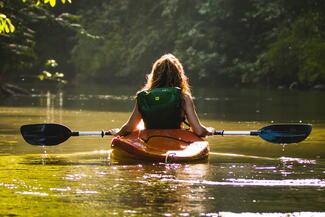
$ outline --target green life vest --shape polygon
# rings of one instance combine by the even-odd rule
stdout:
[[[183,120],[182,113],[181,92],[180,88],[172,87],[168,87],[164,88],[155,88],[142,91],[137,94],[137,99],[138,107],[143,119],[146,129],[179,129]]]

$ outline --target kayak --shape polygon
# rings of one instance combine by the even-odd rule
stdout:
[[[209,152],[209,143],[190,131],[181,129],[151,129],[149,130],[142,130],[133,132],[126,136],[113,137],[111,145],[112,150],[111,157],[117,160],[128,161],[135,161],[165,162],[168,163],[197,161],[207,159]]]

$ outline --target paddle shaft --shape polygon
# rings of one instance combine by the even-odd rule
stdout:
[[[103,137],[106,135],[112,135],[112,133],[111,132],[97,131],[74,131],[76,132],[72,132],[71,131],[70,136],[97,136],[99,135]]]
[[[233,135],[254,136],[258,136],[260,132],[261,131],[217,131],[213,134],[216,135],[222,135],[220,136]],[[113,135],[109,132],[99,131],[77,131],[75,132],[71,132],[71,136],[97,136],[99,135],[103,137],[103,136],[108,135]]]
[[[213,134],[216,135],[222,135],[220,136],[229,135],[239,135],[248,136],[246,135],[251,136],[258,136],[260,132],[261,131],[217,131]]]

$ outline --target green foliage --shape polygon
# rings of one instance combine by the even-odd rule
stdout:
[[[272,71],[276,83],[289,84],[293,82],[297,82],[302,85],[308,86],[316,84],[320,81],[324,81],[325,75],[325,64],[324,60],[325,56],[325,36],[321,28],[324,22],[324,18],[317,13],[309,13],[302,17],[299,17],[289,25],[284,27],[279,31],[277,33],[277,40],[269,45],[269,49],[267,49],[263,57],[264,65],[263,67],[269,69],[266,71]]]
[[[3,33],[12,33],[15,31],[15,27],[12,23],[10,19],[4,14],[0,13],[0,34]],[[56,0],[20,0],[24,3],[31,2],[31,3],[37,5],[35,6],[39,6],[41,3],[48,4],[52,7],[54,7],[56,4]],[[62,0],[61,1],[64,5],[66,2],[72,3],[72,0]]]
[[[76,16],[66,12],[60,14],[60,9],[55,10],[48,6],[54,2],[46,1],[24,1],[0,0],[0,7],[2,13],[7,15],[17,28],[13,34],[0,34],[0,57],[1,61],[0,70],[0,82],[21,78],[25,80],[37,78],[40,71],[44,70],[43,62],[52,57],[64,63],[59,67],[58,71],[66,71],[62,68],[68,64],[61,59],[67,60],[69,46],[66,44],[71,43],[69,38],[79,32],[85,31],[77,22],[80,20],[80,16]],[[53,74],[52,78],[62,78],[62,73],[49,72]],[[72,1],[61,1],[63,3]]]
[[[64,73],[59,72],[55,71],[58,66],[58,63],[53,59],[48,59],[44,65],[44,69],[37,77],[42,81],[54,81],[60,84],[67,84],[67,81],[63,79],[64,75]]]
[[[54,68],[58,66],[58,62],[57,64],[56,60],[52,59],[48,59],[50,60],[47,60],[45,64],[45,68]]]
[[[211,70],[210,65],[215,65],[215,62],[223,62],[223,56],[216,51],[217,45],[213,40],[214,34],[208,34],[205,28],[213,23],[213,19],[205,24],[201,21],[197,22],[200,17],[204,14],[213,13],[213,10],[209,10],[209,5],[202,6],[201,12],[197,12],[197,7],[201,7],[201,3],[193,1],[189,2],[196,7],[188,7],[185,2],[176,0],[168,1],[167,0],[155,2],[143,0],[135,2],[123,0],[125,1],[114,1],[102,4],[103,10],[83,12],[94,16],[84,18],[83,25],[97,34],[103,35],[103,39],[97,41],[86,39],[80,35],[79,42],[72,51],[72,60],[76,66],[81,78],[91,74],[91,77],[106,78],[107,74],[119,78],[135,77],[138,81],[144,79],[144,75],[150,71],[151,63],[158,57],[164,53],[169,52],[176,53],[189,71],[188,73],[200,79],[208,77]],[[182,12],[184,7],[187,7],[186,13]],[[200,56],[195,55],[199,53]]]
[[[21,0],[23,3],[30,2],[36,5],[37,6],[38,6],[43,3],[45,4],[49,4],[51,7],[55,7],[55,6],[57,2],[56,0]],[[72,0],[61,0],[61,1],[64,5],[66,2],[66,1],[70,3],[72,3]]]
[[[272,1],[264,0],[164,0],[128,0],[108,1],[94,0],[90,3],[86,0],[79,0],[70,5],[66,12],[63,7],[49,7],[57,5],[58,0],[20,0],[20,5],[10,0],[0,0],[8,10],[0,12],[19,26],[13,34],[2,34],[0,42],[0,59],[5,60],[0,73],[8,75],[11,71],[38,72],[43,70],[43,62],[52,58],[56,59],[60,64],[58,71],[65,72],[66,77],[77,82],[93,80],[102,82],[131,81],[137,84],[144,82],[145,75],[150,71],[152,62],[165,53],[173,53],[181,60],[192,83],[229,86],[263,86],[276,87],[280,85],[290,86],[293,82],[305,88],[325,83],[325,67],[324,63],[325,39],[324,33],[325,1],[321,0],[276,0]],[[70,1],[61,1],[63,4]],[[43,6],[36,7],[39,3]]]
[[[7,18],[5,14],[0,13],[0,34],[3,33],[11,33],[15,31],[15,27],[14,26],[9,18]]]

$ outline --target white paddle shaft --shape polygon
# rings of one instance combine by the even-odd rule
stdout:
[[[257,136],[259,133],[259,131],[219,131],[214,133],[216,134],[214,135],[223,135],[221,136],[228,135],[241,135],[245,136],[248,135],[253,136]]]
[[[103,137],[106,135],[112,135],[112,133],[108,131],[109,132],[99,131],[82,131],[78,132],[71,132],[71,136],[97,136],[99,135]]]
[[[223,135],[249,135],[252,133],[249,131],[225,131],[224,130]]]
[[[79,136],[83,136],[94,135],[102,135],[102,131],[81,131],[80,133],[79,131]]]

